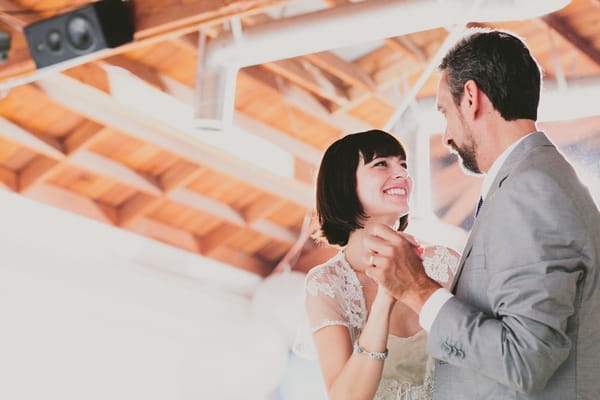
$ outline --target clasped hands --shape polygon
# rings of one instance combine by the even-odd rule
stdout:
[[[423,249],[411,235],[397,231],[384,224],[376,224],[368,228],[364,241],[365,255],[365,262],[371,265],[365,271],[366,275],[373,279],[393,297],[404,303],[419,314],[423,304],[440,285],[429,277],[426,273],[422,261]]]

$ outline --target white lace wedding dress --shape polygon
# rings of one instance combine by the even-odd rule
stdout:
[[[294,345],[294,351],[301,356],[307,358],[316,358],[316,353],[312,339],[312,333],[324,327],[334,325],[342,325],[348,328],[353,342],[358,338],[366,321],[367,313],[361,284],[356,274],[346,260],[342,250],[328,261],[311,269],[307,275],[305,283],[305,291],[308,321],[300,332]],[[426,353],[427,333],[423,329],[411,337],[405,338],[389,335],[388,340],[389,357],[385,360],[381,381],[373,400],[428,400],[432,399],[433,381],[433,361]],[[459,258],[457,254],[442,246],[425,247],[423,262],[427,272],[431,277],[441,283],[446,283],[455,273]]]

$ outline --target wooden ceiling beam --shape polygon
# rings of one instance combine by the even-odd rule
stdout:
[[[405,36],[398,36],[400,37],[386,38],[385,40],[385,44],[392,49],[399,52],[404,55],[412,59],[420,64],[425,64],[427,61],[427,57],[423,51],[413,42],[409,38]]]
[[[275,197],[270,195],[268,196],[264,196],[254,201],[242,210],[241,213],[246,223],[251,224],[259,220],[267,217],[274,212],[284,205],[286,201],[280,198]]]
[[[134,36],[134,41],[115,48],[90,54],[71,60],[67,63],[48,67],[37,70],[24,40],[19,40],[22,44],[17,51],[11,52],[11,57],[0,70],[0,81],[16,78],[17,82],[6,82],[5,87],[12,85],[22,84],[21,79],[30,82],[38,79],[50,70],[63,69],[94,60],[112,56],[141,47],[195,31],[204,26],[222,22],[232,17],[262,12],[272,7],[282,6],[293,0],[190,0],[183,2],[179,0],[169,0],[160,3],[148,1],[136,2],[133,8],[133,17],[135,29]],[[1,0],[10,3],[15,4],[6,0]]]
[[[10,141],[18,144],[36,153],[42,154],[52,158],[61,158],[65,156],[61,148],[55,144],[51,144],[46,141],[42,140],[32,133],[25,130],[7,119],[0,117],[0,136]]]
[[[40,16],[33,10],[24,7],[16,1],[10,0],[0,0],[0,21],[2,21],[19,31],[22,31],[24,27],[40,19]]]
[[[313,64],[339,78],[348,84],[359,88],[367,92],[374,92],[376,85],[369,75],[354,64],[345,60],[331,52],[319,52],[321,53],[310,54],[303,56]]]
[[[195,235],[187,231],[185,231],[149,218],[141,218],[136,220],[135,224],[127,225],[124,229],[138,234],[142,236],[148,237],[193,253],[200,254],[200,250],[197,243]]]
[[[65,160],[67,164],[77,167],[81,169],[90,171],[98,175],[103,176],[137,190],[143,193],[154,196],[160,196],[164,193],[161,188],[141,174],[132,169],[109,158],[90,151],[81,150]]]
[[[344,106],[349,100],[347,91],[345,92],[321,73],[318,68],[300,58],[293,58],[262,64],[262,67],[319,96],[330,101],[338,106]]]
[[[191,233],[148,218],[140,218],[136,223],[125,228],[132,232],[155,239],[162,242],[202,256],[201,249],[201,245],[202,241],[195,235]],[[210,258],[224,264],[263,276],[267,276],[273,268],[273,264],[250,255],[224,246],[222,246],[211,253]]]
[[[27,193],[26,197],[77,214],[102,222],[112,225],[114,222],[111,216],[112,213],[108,207],[101,207],[94,200],[57,186],[44,183],[33,186]]]
[[[153,118],[118,102],[107,94],[61,74],[42,78],[38,83],[50,98],[93,120],[118,130],[128,135],[153,144],[192,162],[201,159],[203,164],[220,172],[246,182],[260,189],[307,207],[312,207],[313,201],[310,186],[298,181],[282,177],[262,168],[252,166],[201,141],[201,137],[197,135],[193,137],[180,129]]]
[[[230,246],[219,246],[211,252],[211,258],[216,260],[222,263],[227,264],[258,275],[266,278],[271,272],[275,266],[275,263],[269,262],[263,259],[229,247]]]
[[[279,96],[282,96],[282,101],[299,110],[307,114],[323,121],[344,133],[370,129],[372,126],[357,118],[351,116],[345,113],[333,113],[317,100],[313,94],[300,87],[283,82],[279,85],[276,81],[275,76],[259,66],[255,66],[245,68],[239,72],[246,76]]]
[[[48,144],[34,135],[4,118],[0,118],[0,136],[8,140],[23,146],[41,155],[30,162],[21,173],[22,174],[20,188],[24,190],[34,184],[48,178],[59,171],[63,166],[71,165],[98,175],[117,181],[141,191],[154,195],[160,195],[163,191],[144,177],[131,169],[110,159],[95,153],[83,150],[86,146],[80,144],[77,151],[72,151],[67,155],[57,148]],[[106,134],[106,130],[84,123],[82,130],[75,130],[74,134],[90,129],[96,132],[93,136]],[[88,139],[87,143],[92,144]]]
[[[111,133],[110,129],[92,121],[86,120],[64,138],[63,141],[64,152],[68,155],[84,149],[86,149],[105,138]]]
[[[167,31],[171,32],[201,25],[209,22],[213,23],[226,20],[234,16],[240,16],[263,12],[272,7],[279,7],[292,1],[287,0],[188,0],[184,2],[177,0],[167,0],[159,2],[137,2],[134,8],[134,12],[136,31],[135,36],[141,38],[158,34]]]
[[[136,193],[117,209],[117,219],[116,224],[121,227],[125,228],[135,223],[139,219],[145,216],[155,210],[166,202],[165,197],[156,197],[141,193]]]
[[[24,194],[34,186],[50,178],[61,171],[65,167],[61,163],[45,156],[39,155],[30,161],[18,174],[18,191],[23,194]]]
[[[570,26],[566,20],[555,14],[549,14],[542,17],[541,21],[560,35],[570,44],[590,59],[598,66],[600,66],[600,50],[596,48],[586,39],[578,33]]]
[[[159,90],[164,91],[166,90],[166,86],[157,70],[139,62],[131,59],[123,55],[115,55],[98,60],[97,63],[103,66],[123,68],[133,74],[138,79],[140,79]]]
[[[70,165],[134,188],[140,192],[117,210],[118,220],[114,222],[123,227],[131,225],[135,221],[168,201],[173,201],[212,215],[241,227],[251,229],[284,242],[294,243],[296,233],[283,227],[264,221],[257,217],[248,223],[242,215],[226,205],[181,187],[192,181],[203,169],[199,167],[185,167],[175,172],[170,172],[162,178],[157,179],[165,186],[161,188],[136,172],[125,166],[98,154],[83,150],[74,153],[69,157],[11,122],[0,118],[0,135],[11,141],[24,146],[40,155],[30,162],[18,175],[5,169],[0,179],[9,187],[27,194],[35,187],[60,172],[64,168]],[[94,128],[92,124],[84,123],[82,129]]]
[[[17,184],[18,186],[18,174],[13,171],[7,168],[0,166],[0,187],[11,190],[16,192],[18,189]]]
[[[206,169],[198,165],[182,160],[180,160],[169,168],[158,177],[159,182],[165,193],[169,193],[180,187],[184,187],[195,180],[198,176],[206,170]]]
[[[251,229],[257,232],[289,244],[294,243],[298,233],[265,220],[257,220],[249,223],[245,220],[244,216],[229,206],[216,200],[184,188],[177,188],[168,197],[175,202],[214,216],[240,228]]]
[[[198,241],[201,254],[208,257],[217,249],[222,246],[226,246],[229,240],[233,240],[237,237],[243,236],[244,232],[240,227],[228,224],[222,224],[222,225],[202,236],[198,237]]]

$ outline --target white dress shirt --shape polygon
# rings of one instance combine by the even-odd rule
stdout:
[[[443,305],[454,295],[451,292],[445,288],[439,288],[427,299],[423,306],[419,315],[419,322],[422,328],[429,332],[434,321]],[[482,198],[485,202],[485,199],[497,174],[507,158],[517,145],[528,136],[534,132],[522,137],[513,143],[506,149],[501,154],[494,162],[488,171],[485,175],[482,185]]]

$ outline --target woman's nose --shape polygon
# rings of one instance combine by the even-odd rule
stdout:
[[[397,171],[395,171],[395,175],[394,173],[395,178],[405,178],[408,176],[408,172],[406,168],[402,167],[399,167]]]

